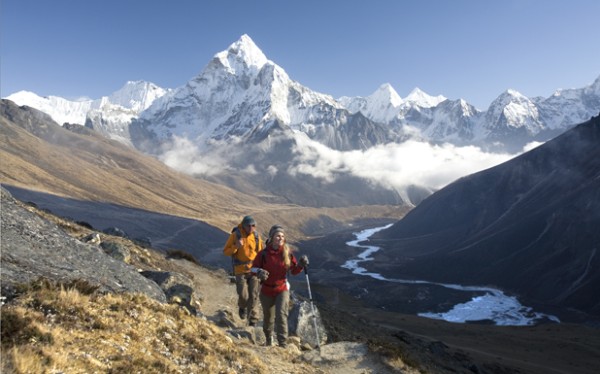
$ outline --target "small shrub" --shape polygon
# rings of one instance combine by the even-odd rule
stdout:
[[[2,356],[4,366],[2,368],[3,372],[18,373],[45,373],[48,365],[52,364],[52,359],[41,352],[39,348],[28,346],[14,346]]]
[[[3,310],[1,314],[1,326],[0,324],[2,346],[11,346],[27,344],[33,342],[37,342],[49,344],[53,344],[53,336],[49,333],[44,333],[35,325],[33,320],[30,318],[21,314],[17,311],[9,309],[10,310]]]
[[[92,284],[86,280],[81,279],[77,279],[64,282],[53,281],[46,278],[39,278],[34,281],[27,283],[18,284],[15,288],[15,292],[17,295],[31,292],[42,291],[59,291],[65,289],[74,289],[83,295],[93,295],[99,288],[99,286]]]
[[[200,265],[199,264],[193,255],[181,250],[177,250],[171,249],[172,250],[167,250],[167,258],[183,259],[191,262],[195,264]]]
[[[65,289],[73,289],[77,290],[80,294],[85,295],[92,295],[98,291],[99,285],[92,284],[86,280],[80,279],[76,279],[62,284]]]
[[[77,221],[74,223],[78,224],[78,225],[89,229],[92,230],[94,229],[92,225],[87,222],[83,221]]]
[[[158,359],[147,360],[140,358],[136,358],[132,360],[122,360],[113,363],[113,367],[108,370],[107,373],[111,374],[140,372],[139,369],[144,367],[145,373],[164,373],[173,372],[172,368],[167,363],[162,361]]]

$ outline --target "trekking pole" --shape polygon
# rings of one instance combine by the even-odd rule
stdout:
[[[320,350],[320,341],[318,329],[317,324],[316,315],[313,303],[312,295],[310,285],[308,274],[308,266],[305,266],[304,269],[308,289],[308,293],[312,312],[313,316],[313,320],[316,338],[316,344],[318,349]]]

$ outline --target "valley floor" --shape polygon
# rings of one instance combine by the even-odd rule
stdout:
[[[533,326],[501,326],[470,324],[460,324],[397,313],[367,307],[351,297],[315,284],[315,293],[328,296],[327,300],[336,300],[335,304],[319,305],[323,316],[332,322],[327,326],[333,333],[335,339],[344,340],[354,339],[368,341],[390,349],[403,351],[407,362],[418,362],[420,366],[433,373],[462,372],[539,374],[597,374],[600,370],[600,329],[573,323],[550,323]]]

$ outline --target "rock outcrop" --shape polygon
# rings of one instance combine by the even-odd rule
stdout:
[[[83,280],[99,288],[100,292],[128,292],[143,293],[161,302],[166,301],[165,294],[157,284],[138,273],[135,268],[104,253],[99,247],[82,242],[70,236],[59,228],[19,205],[9,192],[1,188],[1,218],[2,250],[0,256],[2,269],[1,278],[3,296],[9,297],[13,289],[21,283],[27,283],[42,278],[63,282]]]

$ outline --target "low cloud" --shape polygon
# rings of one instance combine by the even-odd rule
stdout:
[[[528,143],[523,147],[524,152],[527,152],[535,148],[536,148],[541,145],[545,143],[542,142],[535,141]]]
[[[302,134],[296,138],[296,147],[290,150],[295,156],[286,171],[297,178],[306,175],[331,183],[340,175],[350,175],[368,180],[374,184],[404,192],[407,186],[416,185],[433,190],[439,189],[459,178],[501,164],[519,154],[490,153],[474,146],[455,146],[450,144],[434,145],[420,141],[410,140],[400,144],[395,143],[371,147],[367,150],[337,151],[310,139]],[[229,165],[226,146],[218,147],[220,154],[214,150],[209,153],[202,152],[189,140],[182,138],[175,138],[169,150],[159,157],[165,164],[175,169],[192,175],[209,176],[225,173],[240,172],[253,175],[257,173],[258,165],[247,164],[244,170],[238,170]],[[285,170],[280,166],[268,165],[266,172],[270,177]],[[530,149],[540,144],[529,144],[525,150]]]
[[[288,170],[292,174],[304,174],[311,175],[329,182],[335,180],[337,174],[344,173],[367,179],[385,187],[401,190],[410,185],[417,185],[433,189],[438,189],[463,176],[497,165],[514,157],[516,155],[492,153],[487,153],[474,146],[458,147],[450,144],[436,145],[418,141],[409,141],[399,144],[389,144],[375,146],[363,151],[350,151],[344,152],[333,150],[323,145],[303,138],[298,144],[295,150],[297,163]]]
[[[174,169],[190,175],[210,176],[222,173],[227,170],[227,161],[218,154],[211,155],[210,157],[202,155],[198,147],[188,139],[179,137],[174,137],[172,143],[164,147],[166,150],[159,157],[160,161]]]

